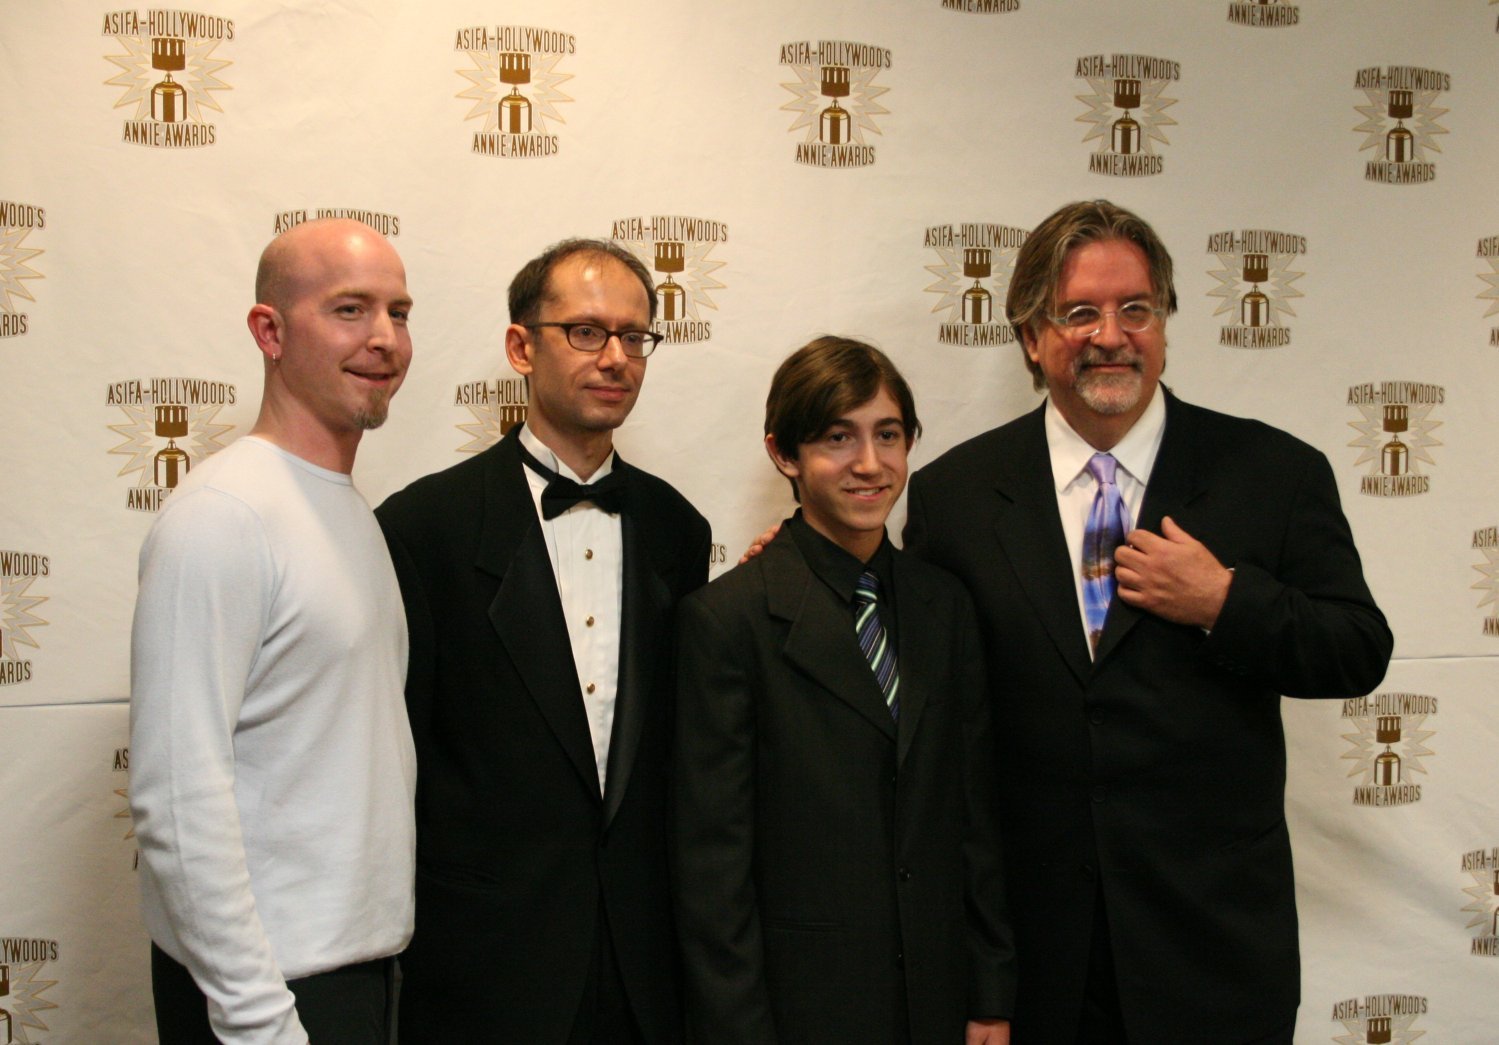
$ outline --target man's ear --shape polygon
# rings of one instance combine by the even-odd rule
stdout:
[[[284,320],[278,311],[271,305],[259,303],[252,307],[247,316],[247,325],[259,349],[269,362],[279,362],[282,354],[283,342]]]
[[[505,354],[513,370],[524,376],[529,376],[533,369],[532,355],[534,348],[528,336],[527,328],[519,324],[511,324],[505,329],[504,342]]]
[[[799,476],[800,471],[797,459],[793,457],[788,458],[780,450],[773,434],[767,433],[764,440],[764,444],[769,457],[781,473],[788,478],[794,480]]]
[[[1039,365],[1040,361],[1037,339],[1033,331],[1027,326],[1022,332],[1022,344],[1027,357],[1030,361]]]

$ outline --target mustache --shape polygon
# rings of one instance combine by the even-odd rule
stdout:
[[[1138,371],[1143,368],[1143,358],[1139,353],[1130,351],[1104,351],[1090,346],[1078,355],[1073,361],[1073,370],[1075,375],[1090,367],[1101,365],[1127,365]]]

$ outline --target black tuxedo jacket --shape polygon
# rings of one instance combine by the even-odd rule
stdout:
[[[666,790],[670,719],[672,615],[678,598],[706,582],[709,530],[706,522],[669,484],[617,461],[630,480],[623,522],[623,606],[618,693],[604,794],[600,794],[597,771],[559,595],[513,431],[500,444],[391,496],[376,513],[388,541],[407,610],[411,651],[406,695],[418,757],[416,931],[403,958],[402,1040],[419,1041],[565,1042],[579,1009],[602,918],[606,917],[632,1010],[648,1042],[676,1042],[682,1035],[666,865]]]
[[[1053,483],[1041,408],[953,449],[915,475],[910,485],[906,548],[963,578],[975,600],[988,656],[996,726],[1003,747],[1001,787],[1008,881],[1021,969],[1015,1030],[1016,1045],[1073,1041],[1086,974],[1095,897],[1102,889],[1129,1038],[1154,1044],[1252,1040],[1294,1020],[1299,997],[1299,967],[1291,853],[1283,810],[1285,761],[1279,696],[1338,697],[1367,693],[1383,678],[1393,639],[1369,592],[1326,458],[1277,429],[1184,404],[1167,393],[1167,427],[1136,525],[1158,533],[1167,514],[1235,571],[1226,603],[1211,634],[1112,602],[1095,661],[1090,661]]]
[[[857,643],[850,607],[815,575],[785,529],[761,554],[684,601],[679,613],[679,667],[673,826],[673,865],[684,960],[690,1041],[704,1043],[916,1045],[960,1045],[968,1017],[1008,1017],[1014,1000],[1014,966],[995,828],[994,742],[984,698],[982,661],[970,600],[956,580],[897,551],[894,570],[901,705],[897,725]]]

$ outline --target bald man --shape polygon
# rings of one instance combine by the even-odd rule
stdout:
[[[142,547],[132,641],[131,804],[141,851],[142,911],[152,942],[152,973],[158,1032],[163,1043],[388,1043],[392,959],[409,941],[413,927],[414,751],[403,703],[407,636],[399,589],[378,525],[349,477],[363,432],[380,425],[410,363],[409,298],[401,259],[381,236],[357,221],[320,220],[295,227],[272,242],[261,257],[248,327],[263,358],[264,390],[258,418],[249,435],[193,469],[165,506]]]

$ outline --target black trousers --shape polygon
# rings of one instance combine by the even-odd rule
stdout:
[[[387,958],[353,965],[287,982],[294,995],[298,1015],[313,1045],[392,1045],[395,959]],[[214,1045],[218,1040],[210,1027],[206,999],[188,970],[153,943],[151,950],[152,988],[160,1045]]]

